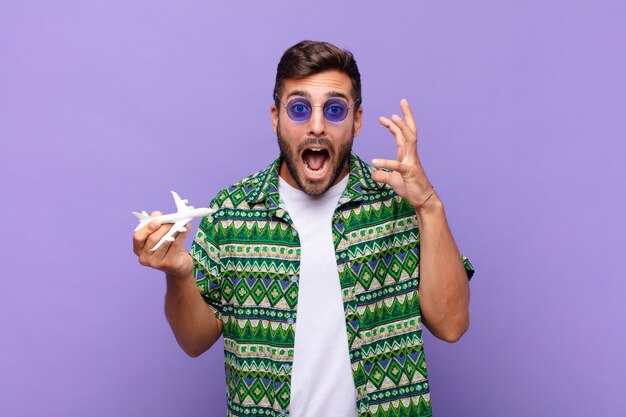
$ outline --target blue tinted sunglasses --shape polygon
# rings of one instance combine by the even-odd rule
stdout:
[[[339,98],[331,98],[322,105],[312,105],[308,99],[299,97],[291,99],[286,105],[276,96],[286,110],[289,117],[296,122],[303,122],[307,120],[311,117],[314,107],[320,107],[326,120],[337,123],[342,121],[347,117],[349,110],[354,106],[349,106],[347,102]],[[359,101],[358,99],[355,104]]]

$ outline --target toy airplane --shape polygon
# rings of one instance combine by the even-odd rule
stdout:
[[[165,241],[175,241],[173,235],[178,232],[186,232],[185,224],[194,218],[202,218],[207,216],[214,211],[208,208],[195,208],[186,204],[188,200],[182,200],[176,192],[171,191],[177,207],[177,213],[168,214],[151,217],[145,210],[141,213],[136,212],[132,212],[139,220],[140,222],[135,231],[139,230],[152,220],[157,220],[163,223],[174,223],[170,230],[163,236],[151,251],[156,251]]]

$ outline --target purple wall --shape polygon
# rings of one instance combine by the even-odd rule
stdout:
[[[626,416],[626,359],[626,308],[624,304],[625,195],[626,65],[623,1],[397,2],[369,9],[361,2],[257,2],[236,6],[199,1],[177,2],[78,1],[38,2],[19,0],[0,4],[0,165],[2,226],[0,328],[0,416],[225,416],[222,342],[198,359],[187,358],[176,343],[163,316],[164,281],[160,273],[140,267],[131,251],[132,210],[174,209],[169,193],[173,189],[200,207],[222,187],[268,164],[278,153],[268,116],[275,66],[284,49],[303,38],[328,40],[354,51],[363,75],[365,124],[355,150],[365,158],[393,156],[394,140],[376,123],[377,116],[398,112],[398,99],[408,97],[420,128],[420,155],[444,202],[457,242],[478,269],[472,283],[471,330],[453,346],[425,336],[435,416]]]

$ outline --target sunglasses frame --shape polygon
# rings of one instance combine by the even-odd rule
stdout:
[[[346,101],[339,97],[332,97],[327,100],[321,105],[313,105],[310,100],[304,97],[296,97],[292,99],[285,105],[281,99],[275,94],[275,97],[281,104],[290,119],[295,122],[300,123],[307,121],[311,118],[314,108],[318,107],[322,109],[322,113],[324,117],[324,119],[332,123],[340,123],[344,121],[347,117],[350,109],[354,108],[356,104],[361,100],[359,99],[356,100],[353,105],[350,106]],[[335,120],[329,119],[324,111],[324,109],[330,100],[338,100],[345,103],[347,105],[344,117],[339,120]],[[294,119],[291,114],[288,107],[294,100],[299,100],[306,101],[309,105],[311,107],[311,111],[305,119]]]

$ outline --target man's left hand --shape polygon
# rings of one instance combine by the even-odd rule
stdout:
[[[374,180],[388,184],[395,190],[397,194],[404,198],[418,211],[434,190],[424,171],[417,153],[417,131],[412,112],[406,99],[401,99],[400,104],[404,119],[395,114],[389,118],[380,116],[379,122],[388,129],[394,137],[397,147],[397,160],[375,159],[372,162],[375,167],[388,169],[393,172],[388,172],[381,170],[376,171],[373,175]]]

